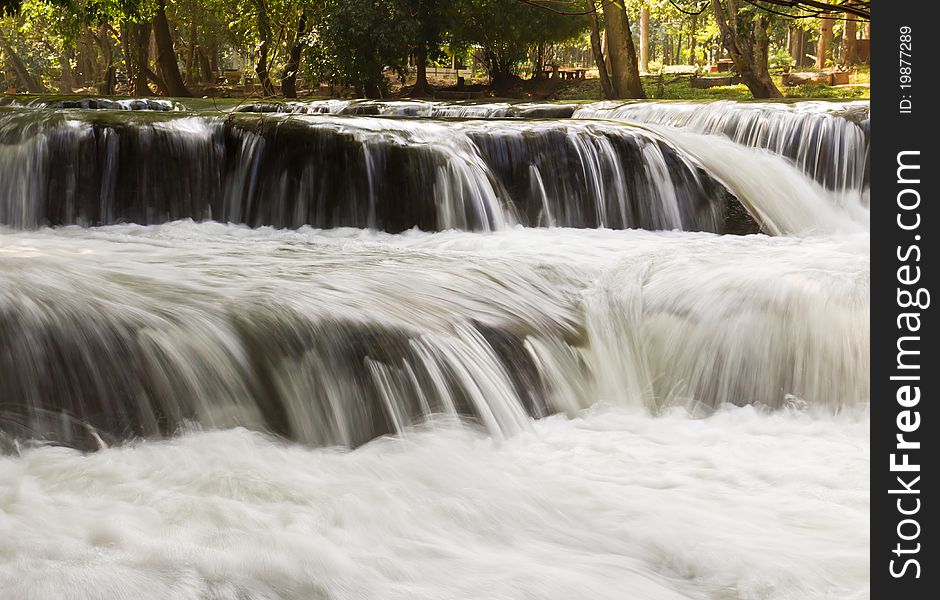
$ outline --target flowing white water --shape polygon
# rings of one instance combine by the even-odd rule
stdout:
[[[600,118],[673,127],[697,133],[720,134],[748,147],[763,148],[792,160],[800,169],[828,188],[841,191],[859,191],[867,189],[869,173],[869,101],[806,101],[793,103],[687,102],[606,101],[586,104],[484,102],[462,103],[406,100],[402,101],[321,101],[250,104],[238,107],[238,111],[387,115],[442,118],[523,118],[527,117],[593,119]]]
[[[742,202],[768,233],[799,235],[868,230],[870,216],[867,193],[856,190],[829,191],[814,181],[800,174],[797,168],[784,158],[774,153],[745,147],[718,136],[697,134],[661,126],[653,126],[652,129],[700,161],[710,173],[728,186]],[[740,167],[746,163],[746,170]]]
[[[0,112],[0,166],[8,176],[0,180],[0,224],[24,228],[68,224],[101,225],[127,221],[150,225],[187,217],[270,226],[367,227],[396,232],[407,228],[483,230],[499,229],[514,223],[529,225],[544,223],[561,226],[663,229],[743,233],[757,230],[739,203],[683,152],[647,130],[630,126],[570,120],[448,121],[324,115],[148,115],[85,111],[50,113],[9,109]]]
[[[742,142],[655,125],[648,131],[602,121],[430,121],[353,116],[233,115],[224,125],[218,116],[63,113],[9,109],[0,116],[0,222],[28,230],[0,229],[0,600],[109,600],[120,598],[203,600],[420,599],[861,600],[869,596],[869,248],[867,195],[857,187],[833,185],[779,148],[755,149]],[[728,188],[771,235],[558,228],[557,224],[719,228],[708,194]],[[343,102],[314,112],[433,114],[442,104]],[[476,116],[530,116],[557,106],[452,105]],[[61,223],[133,220],[160,225],[40,228],[54,217]],[[178,220],[181,215],[289,225],[295,230]],[[492,229],[486,233],[407,229],[420,221],[433,228]],[[75,168],[49,169],[54,151]],[[372,227],[315,230],[303,223]],[[772,125],[777,134],[794,124],[793,114]]]
[[[791,159],[805,172],[831,189],[842,190],[860,190],[867,187],[869,154],[868,125],[870,104],[866,101],[843,102],[741,103],[727,101],[698,103],[676,102],[613,102],[609,101],[580,106],[572,113],[575,118],[607,118],[639,123],[659,124],[699,133],[720,134],[748,147],[764,148]]]
[[[280,232],[184,222],[157,227],[124,226],[6,234],[0,254],[0,338],[13,351],[0,362],[7,389],[0,391],[0,406],[29,408],[25,413],[0,409],[0,413],[35,437],[71,440],[80,433],[58,416],[62,410],[107,435],[170,433],[188,418],[208,425],[265,427],[314,444],[356,444],[387,431],[396,431],[430,412],[475,415],[494,435],[506,436],[527,428],[527,414],[583,409],[599,401],[652,409],[679,404],[702,414],[724,402],[781,407],[798,402],[821,414],[864,409],[868,400],[868,234],[843,238],[799,239],[577,230],[514,230],[486,236],[464,233],[386,235],[353,230]]]
[[[868,597],[868,421],[759,414],[752,409],[732,409],[702,421],[675,414],[659,418],[619,409],[591,412],[578,419],[552,418],[536,423],[532,432],[501,443],[443,422],[399,440],[382,439],[350,453],[280,445],[240,430],[189,434],[170,442],[141,444],[84,455],[60,448],[35,449],[17,458],[0,458],[0,598],[73,600],[334,599],[611,599],[863,600]]]

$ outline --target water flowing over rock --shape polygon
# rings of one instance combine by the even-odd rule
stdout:
[[[577,109],[573,116],[577,118],[606,118],[638,123],[660,124],[705,134],[722,134],[738,143],[757,148],[764,148],[791,159],[805,172],[830,189],[842,190],[867,188],[869,184],[869,102],[740,103],[721,101],[706,103],[670,102],[666,103],[625,103],[609,102],[586,105]]]
[[[112,98],[102,97],[96,98],[68,96],[38,96],[21,100],[15,97],[0,97],[0,107],[4,106],[23,107],[41,109],[75,109],[98,110],[173,111],[180,111],[185,110],[183,104],[176,100],[160,98]]]
[[[511,225],[667,229],[751,234],[760,228],[732,194],[683,152],[649,131],[632,127],[601,125],[587,121],[441,122],[357,117],[234,114],[229,116],[124,112],[38,112],[7,109],[0,117],[0,166],[8,176],[0,184],[0,223],[17,227],[72,224],[97,225],[125,222],[156,224],[184,218],[285,227],[368,227],[396,233],[409,228],[491,230]]]
[[[746,238],[563,229],[508,231],[487,236],[458,232],[389,236],[365,232],[274,231],[184,222],[155,227],[126,226],[22,233],[7,240],[0,254],[0,346],[13,350],[0,356],[0,422],[9,438],[51,440],[86,448],[131,437],[171,435],[190,421],[209,427],[247,426],[313,444],[356,446],[384,433],[400,433],[433,414],[471,417],[499,437],[528,429],[529,419],[559,412],[573,414],[598,402],[662,411],[672,405],[706,413],[727,402],[781,408],[797,400],[822,414],[863,409],[868,398],[868,275],[856,252],[868,248],[865,236],[840,241]]]
[[[531,417],[578,412],[599,403],[643,408],[657,414],[676,406],[705,415],[725,404],[804,408],[825,414],[863,410],[868,400],[868,209],[846,150],[868,113],[853,105],[843,111],[757,105],[738,106],[722,121],[714,104],[542,105],[538,104],[330,101],[242,105],[230,112],[141,109],[132,101],[115,111],[49,107],[0,107],[0,226],[0,323],[0,394],[1,443],[45,439],[87,449],[135,437],[169,436],[192,424],[214,428],[245,426],[315,445],[357,446],[386,433],[402,434],[436,414],[475,421],[496,437],[529,429]],[[809,133],[803,164],[790,160],[784,139]],[[571,116],[590,114],[671,123],[641,126]],[[702,134],[706,122],[722,123],[728,139]],[[832,170],[847,174],[840,184],[819,176]]]

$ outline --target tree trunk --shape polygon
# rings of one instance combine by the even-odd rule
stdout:
[[[801,62],[800,53],[800,38],[802,35],[802,30],[792,24],[788,26],[787,39],[787,48],[788,52],[794,61],[794,65],[799,66]]]
[[[603,97],[609,99],[614,97],[614,93],[608,71],[605,58],[602,47],[599,28],[599,21],[594,0],[587,0],[591,9],[590,20],[591,27],[590,34],[590,39],[594,61],[598,70]]]
[[[133,37],[131,31],[131,23],[127,21],[120,22],[119,39],[124,72],[126,77],[127,86],[126,91],[129,95],[133,93],[131,81],[131,74],[133,71],[133,58],[134,46]]]
[[[73,89],[75,85],[75,81],[71,66],[71,59],[72,49],[70,43],[66,43],[61,55],[60,64],[61,75],[59,89],[61,93],[70,94],[74,93]]]
[[[827,63],[827,58],[833,37],[833,20],[829,17],[828,13],[820,19],[820,33],[817,46],[816,68],[821,69],[825,68]]]
[[[738,72],[754,98],[770,98],[783,97],[776,87],[769,73],[768,59],[769,39],[767,35],[767,27],[768,23],[764,14],[746,13],[738,13],[737,0],[727,0],[727,12],[722,5],[721,0],[711,0],[712,7],[721,32],[723,44],[728,50]]]
[[[147,71],[149,70],[150,54],[150,40],[152,27],[150,23],[130,23],[129,26],[131,43],[130,48],[131,62],[133,69],[128,75],[135,96],[150,96],[151,92],[148,83]]]
[[[697,44],[696,35],[697,23],[698,15],[693,15],[691,22],[689,46],[689,65],[696,65],[695,54]]]
[[[116,67],[114,63],[114,49],[112,45],[107,24],[102,24],[99,28],[98,33],[93,35],[94,41],[99,48],[101,53],[103,67],[101,70],[102,77],[98,84],[98,93],[102,95],[113,95],[114,93]]]
[[[415,56],[416,76],[416,81],[412,91],[412,96],[427,96],[431,95],[431,89],[427,77],[427,49],[423,44],[417,51]]]
[[[188,49],[186,71],[185,82],[191,85],[197,83],[197,76],[195,70],[196,65],[197,39],[197,27],[194,16],[191,23],[190,38],[188,45]]]
[[[258,76],[262,89],[262,94],[267,97],[275,96],[275,90],[270,77],[268,61],[269,47],[271,39],[271,26],[265,0],[254,0],[258,12],[257,16],[258,22],[258,31],[260,42],[255,70]]]
[[[374,99],[378,99],[382,98],[382,95],[380,87],[377,81],[370,80],[363,83],[362,88],[360,91],[365,98]]]
[[[89,32],[86,30],[81,33],[79,40],[79,49],[78,62],[80,73],[79,85],[83,87],[89,84],[93,84],[98,78],[96,61],[95,59],[96,53],[93,42],[89,42]]]
[[[175,53],[165,10],[165,0],[158,0],[157,9],[153,18],[153,28],[157,51],[156,62],[167,93],[172,96],[188,97],[192,95],[187,88],[179,71],[179,67]]]
[[[842,63],[847,66],[858,63],[856,47],[857,23],[855,16],[850,15],[846,15],[845,27],[844,28],[842,46]]]
[[[650,15],[649,10],[646,6],[642,6],[640,12],[640,57],[639,68],[640,72],[645,73],[649,71],[650,41],[649,36],[649,19]]]
[[[540,42],[536,45],[535,58],[533,66],[533,79],[541,79],[544,75],[544,44]]]
[[[8,42],[5,37],[0,36],[0,47],[6,55],[18,78],[22,84],[26,87],[26,91],[30,93],[45,93],[46,90],[42,83],[30,74],[26,65]]]
[[[606,2],[603,7],[608,37],[609,54],[611,63],[611,81],[615,98],[645,98],[640,78],[636,52],[629,26],[629,22],[625,9],[611,2]]]
[[[281,89],[283,97],[288,98],[297,98],[296,84],[297,74],[299,69],[303,46],[302,40],[306,27],[306,14],[302,12],[299,19],[295,38],[289,54],[288,62],[285,68],[285,73],[281,83]]]
[[[204,48],[200,46],[197,49],[197,60],[203,81],[207,82],[211,85],[215,85],[216,82],[213,76],[212,69],[210,63],[209,57]]]
[[[604,56],[605,64],[608,75],[612,72],[610,57],[608,38],[606,27],[601,35],[601,41],[602,53]]]

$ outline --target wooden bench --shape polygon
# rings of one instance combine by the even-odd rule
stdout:
[[[556,65],[547,65],[542,69],[546,77],[553,79],[559,78],[563,80],[582,80],[586,78],[586,73],[588,69],[580,67],[566,68],[560,67]]]

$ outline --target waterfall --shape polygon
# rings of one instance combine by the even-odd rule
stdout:
[[[703,103],[670,102],[660,103],[631,103],[605,102],[585,105],[574,112],[574,118],[607,118],[639,123],[660,124],[706,134],[721,134],[743,145],[771,150],[794,161],[802,170],[830,189],[840,190],[861,189],[869,185],[869,102],[738,103],[726,101]]]
[[[718,101],[701,103],[677,102],[633,102],[611,101],[581,104],[523,102],[496,102],[452,103],[435,101],[310,101],[304,102],[257,103],[240,106],[236,110],[246,112],[276,112],[389,115],[438,118],[539,118],[612,119],[644,124],[663,125],[700,133],[723,135],[740,144],[770,150],[791,160],[803,171],[828,188],[841,191],[866,189],[869,184],[869,102],[808,101],[791,103],[771,103]]]
[[[132,436],[166,436],[191,423],[217,428],[241,425],[315,445],[357,446],[385,433],[401,434],[435,414],[476,420],[495,436],[508,437],[529,427],[529,418],[583,410],[598,403],[633,406],[657,413],[679,405],[698,415],[732,402],[775,408],[801,406],[823,413],[863,410],[867,403],[868,285],[866,196],[858,189],[830,189],[780,153],[701,132],[700,127],[635,126],[609,120],[521,118],[525,111],[548,110],[539,104],[325,101],[241,106],[235,112],[0,108],[0,223],[11,227],[0,255],[0,343],[11,351],[0,358],[0,419],[6,439],[48,439],[82,447]],[[791,136],[795,115],[819,111],[748,107],[739,114],[788,114],[764,124],[765,138]],[[681,104],[580,107],[574,116],[645,106],[649,114],[672,114]],[[711,235],[762,231],[780,238]],[[843,143],[821,135],[813,139],[818,146]],[[831,147],[817,161],[843,156]],[[444,113],[488,118],[446,119]]]
[[[842,190],[828,190],[815,181],[803,175],[793,163],[774,153],[758,151],[715,136],[704,135],[658,125],[652,129],[676,145],[703,165],[710,174],[729,188],[742,202],[749,213],[761,224],[764,231],[776,235],[801,235],[843,232],[866,231],[869,225],[867,194],[856,189]],[[741,164],[748,164],[748,169],[741,169]]]
[[[858,252],[867,248],[867,236],[833,241],[650,234],[567,229],[507,231],[484,237],[461,232],[391,236],[363,231],[274,231],[181,222],[153,228],[131,225],[8,235],[0,254],[0,346],[13,350],[0,356],[0,420],[8,437],[51,439],[85,448],[97,444],[91,433],[113,441],[128,436],[170,435],[190,421],[209,427],[243,426],[270,431],[314,445],[358,445],[386,432],[400,433],[433,414],[472,417],[500,437],[528,428],[528,417],[581,410],[597,402],[640,406],[655,412],[674,405],[707,412],[728,401],[777,408],[799,402],[822,414],[864,408],[868,394],[868,274]]]
[[[869,597],[870,215],[867,181],[867,104],[555,103],[309,100],[288,102],[188,99],[174,102],[50,97],[0,97],[0,597],[50,599],[225,599],[498,598],[687,600],[691,598],[865,598]]]
[[[468,121],[456,122],[320,115],[143,113],[114,111],[68,111],[44,113],[8,109],[0,115],[0,162],[19,175],[0,182],[0,223],[18,227],[73,224],[98,225],[126,222],[157,224],[184,218],[284,227],[371,227],[395,233],[413,227],[431,231],[443,229],[492,230],[512,224],[537,225],[547,206],[556,226],[629,228],[746,233],[759,229],[738,200],[683,151],[656,134],[639,128],[573,120]]]

